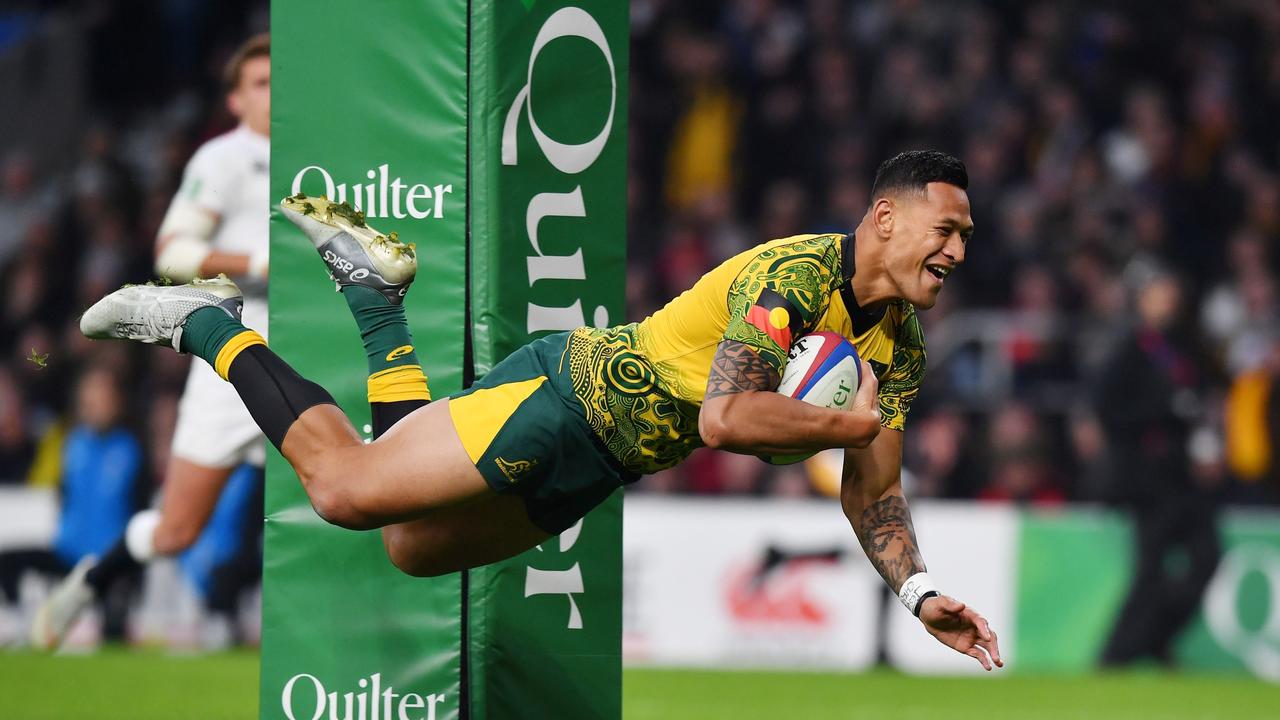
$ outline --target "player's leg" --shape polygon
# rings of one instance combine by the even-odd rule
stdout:
[[[386,474],[388,487],[421,482],[422,468],[432,467],[467,479],[478,495],[486,492],[483,480],[466,459],[443,402],[428,408],[431,397],[405,316],[402,300],[416,272],[416,254],[411,246],[400,244],[394,234],[382,235],[364,223],[362,216],[347,205],[298,195],[280,203],[285,215],[304,232],[323,259],[352,313],[366,353],[368,372],[367,388],[376,453],[389,452],[393,458],[401,459],[407,476],[398,478],[400,468],[390,468]],[[412,427],[385,439],[386,431],[411,416]],[[349,499],[354,506],[365,506],[359,496]],[[453,450],[442,459],[433,455],[445,449]],[[396,489],[396,496],[413,495],[412,491]],[[433,508],[438,502],[429,497],[425,501]],[[432,443],[422,443],[423,437],[437,440]],[[418,458],[424,450],[434,456]]]
[[[244,628],[240,625],[240,599],[245,591],[261,583],[263,567],[263,544],[264,472],[259,469],[254,474],[251,493],[244,503],[238,536],[238,545],[233,555],[213,568],[205,604],[212,621],[210,627],[215,636],[205,638],[206,644],[226,646],[245,642]]]
[[[491,494],[490,487],[475,469],[450,421],[447,403],[436,403],[411,412],[413,432],[393,433],[367,446],[324,389],[300,376],[266,347],[261,338],[241,325],[227,305],[236,293],[230,282],[206,281],[187,286],[126,288],[99,302],[82,317],[82,329],[91,337],[116,337],[170,344],[203,358],[236,388],[259,427],[292,464],[318,513],[328,521],[346,527],[365,529],[414,518],[431,509],[452,506]],[[315,221],[316,207],[306,204],[290,213],[333,269],[344,275],[339,286],[357,284],[375,290],[403,315],[398,306],[417,266],[411,249],[390,238],[374,235],[357,215],[353,224],[346,219],[352,210],[320,202],[319,213],[327,222]],[[426,385],[420,367],[391,363],[408,355],[395,346],[381,358],[392,365],[376,378],[385,390],[421,393]],[[393,315],[376,302],[367,314],[352,304],[368,349],[370,337]]]
[[[201,465],[173,455],[166,468],[164,488],[159,509],[149,508],[136,513],[130,520],[125,533],[98,559],[86,559],[82,567],[64,577],[38,609],[31,630],[31,642],[38,647],[51,650],[60,644],[80,614],[95,601],[105,602],[121,580],[141,572],[142,566],[158,557],[177,554],[191,546],[204,528],[216,505],[232,468]]]
[[[447,404],[453,432],[475,471],[495,493],[467,504],[428,511],[419,518],[383,528],[383,541],[391,561],[405,573],[432,576],[485,564],[516,555],[569,528],[616,490],[628,477],[576,408],[564,359],[570,336],[560,335],[533,342],[504,359],[473,387],[438,404]],[[419,437],[418,423],[436,404],[407,416],[384,437]]]
[[[375,443],[363,443],[335,405],[321,404],[306,410],[292,425],[280,448],[294,467],[317,513],[329,523],[353,529],[371,529],[417,517],[431,509],[454,506],[492,493],[470,462],[450,422],[447,399],[426,406],[405,418]]]
[[[169,287],[137,286],[122,288],[93,306],[82,316],[81,329],[91,338],[121,338],[174,345],[209,362],[218,374],[233,385],[259,428],[293,465],[318,512],[329,521],[345,527],[367,529],[398,521],[430,506],[460,502],[488,491],[487,487],[468,476],[450,474],[446,450],[433,462],[419,466],[423,470],[422,483],[431,487],[424,495],[403,496],[402,473],[395,470],[395,458],[363,441],[327,391],[302,377],[266,346],[260,335],[244,327],[238,320],[239,292],[235,285],[223,279]],[[428,449],[442,444],[420,440]]]
[[[426,377],[419,361],[403,308],[403,299],[416,274],[417,262],[415,247],[400,243],[394,232],[384,236],[363,222],[363,215],[346,204],[335,204],[323,198],[310,198],[302,194],[284,199],[280,206],[284,214],[306,235],[318,252],[352,313],[366,353],[368,372],[368,399],[370,404],[374,440],[401,419],[431,400]]]
[[[423,518],[383,527],[382,537],[389,558],[396,567],[407,574],[422,577],[432,577],[486,564],[514,556],[543,542],[552,536],[530,522],[522,498],[510,495],[493,495],[459,507],[429,511]]]
[[[0,599],[10,605],[16,605],[19,599],[19,584],[25,573],[32,572],[52,577],[61,577],[69,571],[70,567],[48,548],[18,548],[0,552]]]
[[[125,532],[83,572],[68,574],[50,593],[35,616],[31,631],[32,644],[50,649],[60,643],[79,615],[95,601],[107,602],[122,582],[141,573],[143,565],[158,557],[176,554],[188,548],[202,532],[234,467],[260,453],[261,437],[233,389],[200,363],[192,367],[182,397],[159,507],[142,510],[129,519]]]
[[[213,511],[232,468],[203,466],[173,455],[166,469],[164,487],[159,509],[149,508],[136,513],[130,520],[125,533],[87,571],[82,578],[70,575],[62,585],[83,582],[97,598],[103,598],[118,580],[156,557],[177,554],[191,545],[199,535]],[[36,637],[59,638],[83,607],[70,607],[61,611],[42,615],[53,626],[39,630]],[[85,594],[77,592],[55,592],[50,599],[50,604],[60,597],[83,598]]]
[[[151,548],[154,556],[176,555],[191,546],[203,530],[214,510],[233,468],[211,467],[198,464],[179,457],[172,457],[166,470],[164,490],[160,498],[159,517],[151,538]]]

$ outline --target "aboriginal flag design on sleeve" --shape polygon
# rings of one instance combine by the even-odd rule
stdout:
[[[765,286],[760,292],[754,304],[748,308],[745,321],[761,331],[777,344],[784,352],[789,349],[794,339],[803,334],[804,325],[801,313],[784,296]]]
[[[722,338],[742,343],[752,348],[765,360],[780,371],[784,368],[791,344],[805,333],[812,331],[828,309],[832,295],[837,292],[842,280],[838,236],[803,236],[784,243],[770,244],[753,256],[730,284],[726,300],[729,311],[729,319]]]

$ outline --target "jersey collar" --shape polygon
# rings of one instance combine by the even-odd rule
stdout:
[[[237,126],[233,132],[241,136],[257,150],[269,152],[270,143],[269,138],[258,133],[250,129],[246,124],[242,123]]]
[[[864,310],[857,302],[852,289],[852,279],[855,273],[855,242],[854,233],[844,234],[841,243],[842,267],[842,280],[840,288],[840,294],[850,318],[854,335],[859,336],[864,334],[879,323],[887,310],[887,303],[876,309]]]

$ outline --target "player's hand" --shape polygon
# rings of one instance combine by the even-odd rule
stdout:
[[[861,380],[848,412],[854,416],[850,434],[845,442],[846,447],[859,449],[867,447],[881,431],[881,415],[878,394],[879,383],[870,366],[865,360],[861,360]]]
[[[990,671],[993,665],[1003,667],[996,634],[990,627],[986,619],[960,601],[944,595],[939,595],[925,600],[920,613],[920,619],[928,632],[944,644],[979,661],[985,670]]]
[[[878,423],[880,419],[880,406],[878,396],[879,383],[869,363],[865,360],[859,360],[862,366],[860,385],[855,394],[851,408],[854,412],[872,413]]]

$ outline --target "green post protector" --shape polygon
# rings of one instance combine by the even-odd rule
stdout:
[[[466,213],[467,1],[453,0],[418,3],[352,3],[333,0],[278,0],[272,3],[273,93],[271,191],[274,200],[299,192],[352,202],[375,228],[417,244],[423,268],[405,301],[406,311],[432,391],[438,398],[461,389],[465,322]],[[267,476],[260,718],[299,720],[335,717],[353,720],[445,719],[458,717],[461,699],[461,592],[459,575],[422,580],[403,575],[387,560],[378,531],[358,533],[324,524],[315,514],[288,464],[272,450]],[[303,375],[326,386],[362,432],[369,433],[365,355],[356,325],[311,245],[275,210],[271,222],[270,345]]]
[[[623,320],[625,223],[628,3],[618,2],[583,9],[548,0],[522,3],[448,0],[420,4],[277,1],[272,4],[273,59],[272,195],[320,194],[358,206],[372,226],[417,244],[422,270],[406,300],[407,316],[435,397],[449,395],[534,336],[583,324],[608,325]],[[541,549],[462,575],[417,580],[401,574],[386,559],[378,532],[356,533],[328,526],[315,515],[287,463],[272,451],[268,464],[260,717],[297,720],[336,716],[356,720],[621,716],[621,493]],[[278,214],[272,216],[271,346],[304,375],[325,385],[362,431],[369,433],[365,360],[356,326],[309,244]],[[468,301],[471,313],[472,366],[465,353]]]
[[[608,326],[624,321],[629,2],[576,3],[554,0],[521,3],[473,0],[471,10],[470,104],[471,298],[474,371],[479,377],[509,353],[536,337],[585,325]],[[471,717],[475,718],[620,718],[621,714],[621,549],[622,493],[618,492],[576,526],[521,556],[469,572],[467,586]]]

